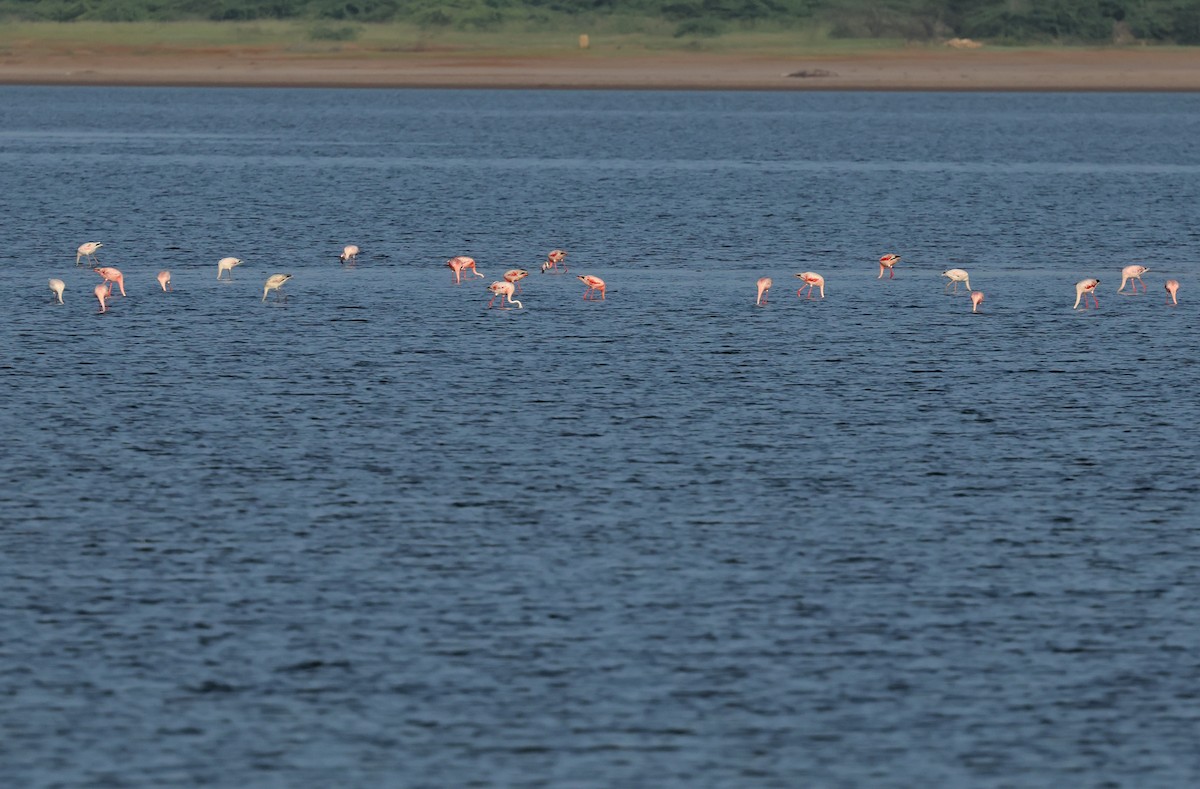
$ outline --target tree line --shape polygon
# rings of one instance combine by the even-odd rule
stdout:
[[[298,19],[327,20],[362,23],[407,22],[427,28],[494,29],[506,24],[548,25],[580,19],[593,20],[604,17],[653,18],[673,23],[678,36],[712,36],[742,28],[822,25],[835,38],[899,38],[917,42],[960,37],[1001,44],[1046,43],[1084,44],[1146,42],[1200,45],[1200,0],[0,0],[0,18],[65,22],[88,20],[120,22],[139,21]]]

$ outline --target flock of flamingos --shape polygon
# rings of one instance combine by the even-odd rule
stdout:
[[[513,296],[520,291],[520,282],[530,274],[526,269],[510,269],[504,273],[503,279],[491,283],[487,289],[492,295],[486,307],[523,309],[523,304]],[[93,269],[103,280],[93,289],[102,313],[107,312],[107,302],[112,296],[113,285],[117,286],[121,295],[125,297],[124,278],[121,270],[111,267],[97,266]],[[941,273],[947,280],[945,289],[953,285],[956,294],[960,283],[964,283],[972,304],[972,312],[977,312],[985,293],[971,288],[968,271],[954,267]],[[825,281],[823,275],[809,271],[794,275],[803,282],[796,295],[812,299],[814,289],[819,290],[821,299],[825,298]],[[478,278],[485,276],[477,271],[475,259],[457,255],[445,264],[452,270],[454,284],[460,284],[466,271]],[[1087,296],[1091,295],[1094,309],[1099,307],[1095,292],[1101,280],[1088,277],[1075,285],[1076,299],[1073,309],[1078,309],[1081,302],[1087,310]],[[595,275],[576,275],[585,286],[583,300],[604,300],[606,296],[606,282]],[[1122,293],[1127,283],[1132,283],[1134,294],[1140,282],[1144,293],[1147,287],[1141,277],[1150,270],[1145,266],[1133,264],[1123,267],[1121,284],[1117,292]],[[541,265],[542,273],[567,274],[566,251],[555,248]],[[273,291],[279,299],[282,286],[292,278],[292,274],[273,274],[265,280],[262,301]],[[87,242],[78,247],[76,258],[77,267],[83,260],[99,263],[96,253],[104,244],[97,242]],[[902,257],[888,253],[879,258],[879,280],[886,273],[895,278],[895,267]],[[756,307],[766,304],[773,281],[770,277],[761,277],[757,282]],[[227,257],[218,261],[217,280],[227,273],[231,281],[233,268],[242,263],[242,259]],[[339,258],[343,264],[353,264],[361,251],[357,245],[347,245]],[[1177,305],[1178,280],[1170,279],[1164,283],[1169,305]],[[52,277],[48,282],[59,304],[63,303],[65,281]],[[157,273],[157,279],[163,291],[172,291],[170,271],[164,270]]]

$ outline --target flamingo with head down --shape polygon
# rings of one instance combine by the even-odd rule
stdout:
[[[1076,300],[1073,309],[1077,309],[1081,300],[1083,301],[1085,310],[1087,307],[1086,295],[1090,293],[1093,301],[1093,309],[1098,308],[1098,302],[1095,295],[1095,290],[1099,284],[1099,280],[1094,278],[1090,278],[1079,281],[1076,285]]]
[[[88,242],[79,246],[77,250],[76,265],[80,265],[81,258],[85,258],[90,262],[99,263],[98,259],[94,253],[105,244],[98,242]]]
[[[984,293],[981,291],[972,291],[970,295],[972,304],[972,312],[974,313],[978,311],[978,307],[984,300]]]
[[[513,298],[514,292],[516,287],[514,283],[506,281],[495,281],[487,288],[493,295],[488,303],[487,308],[492,308],[493,304],[498,296],[501,300],[500,309],[508,309],[505,305],[505,300],[510,305],[515,304],[518,309],[522,309],[523,305],[520,301]]]
[[[504,280],[515,285],[517,294],[521,292],[520,281],[529,276],[529,271],[522,269],[513,269],[505,272],[503,276]]]
[[[889,278],[894,278],[894,267],[902,258],[898,255],[890,253],[884,255],[879,259],[880,271],[879,275],[876,279],[881,279],[886,269],[889,273]]]
[[[173,291],[173,288],[171,284],[171,274],[169,270],[163,270],[158,273],[156,278],[161,287],[164,292]]]
[[[551,273],[556,274],[567,273],[568,269],[564,262],[567,255],[566,251],[560,249],[556,249],[548,253],[546,261],[542,263],[541,268],[542,273]],[[559,269],[559,264],[562,264],[561,271]]]
[[[100,304],[100,313],[102,314],[106,312],[106,301],[111,295],[111,283],[104,282],[94,288],[94,293],[98,299]]]
[[[1178,280],[1170,279],[1172,280],[1167,280],[1164,286],[1169,298],[1170,302],[1173,306],[1177,306],[1177,293],[1180,286]]]
[[[58,304],[63,304],[63,293],[65,289],[65,283],[62,279],[52,278],[48,280],[50,290],[56,295]]]
[[[218,260],[218,271],[217,280],[222,279],[222,274],[228,271],[229,275],[228,279],[232,282],[232,269],[238,265],[242,264],[243,260],[233,257],[226,257]]]
[[[481,278],[485,277],[476,270],[476,261],[472,258],[465,256],[456,256],[447,261],[446,265],[452,270],[454,278],[454,284],[461,284],[461,279],[463,272],[469,270],[477,277]]]
[[[356,262],[356,259],[360,251],[359,247],[355,245],[347,245],[344,248],[340,256],[340,260],[343,264]]]
[[[952,284],[954,287],[953,293],[957,293],[958,285],[960,282],[965,284],[967,291],[971,293],[971,287],[969,281],[969,275],[967,271],[963,269],[955,268],[944,271],[942,276],[948,278],[944,290],[949,289]]]
[[[1146,291],[1146,286],[1144,282],[1141,278],[1142,274],[1149,272],[1149,268],[1136,264],[1126,266],[1121,270],[1122,278],[1118,293],[1122,293],[1127,282],[1132,281],[1133,285],[1133,294],[1137,294],[1137,284],[1141,282],[1144,294]]]
[[[758,279],[756,283],[757,289],[756,306],[761,306],[767,303],[769,289],[773,286],[773,280],[768,277],[763,277]]]
[[[119,286],[120,292],[123,297],[126,295],[123,284],[123,274],[118,269],[110,267],[98,267],[93,269],[97,273],[101,276],[106,283],[115,283]]]
[[[824,277],[814,272],[803,272],[795,275],[805,283],[796,291],[799,298],[803,293],[806,286],[808,289],[808,298],[811,300],[814,287],[819,288],[822,300],[825,296],[824,291],[825,284]]]
[[[599,293],[599,300],[604,300],[606,292],[606,283],[601,279],[593,275],[577,275],[577,278],[587,286],[583,296],[583,300],[596,300],[596,294]]]

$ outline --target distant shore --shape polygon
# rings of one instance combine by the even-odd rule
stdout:
[[[0,84],[21,85],[365,87],[398,88],[472,88],[928,91],[1200,91],[1200,49],[1144,48],[983,49],[964,51],[929,47],[856,53],[772,54],[673,51],[608,53],[570,49],[535,55],[460,51],[440,52],[391,52],[364,50],[297,52],[284,47],[141,47],[96,45],[61,47],[14,44],[0,48]]]

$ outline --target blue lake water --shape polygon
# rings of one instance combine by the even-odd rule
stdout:
[[[1200,490],[1197,328],[1200,182],[1200,95],[228,90],[0,87],[0,432],[0,786],[426,786],[430,787],[1184,786],[1200,781]],[[82,242],[101,241],[100,261],[123,270],[127,294],[98,315],[94,272],[73,262]],[[530,269],[518,311],[487,310],[485,285],[513,266]],[[945,268],[965,267],[986,298],[978,315],[942,285]],[[1117,296],[1121,267],[1147,264],[1147,296]],[[1075,281],[1098,276],[1100,309],[1072,311]],[[472,255],[485,276],[454,287],[446,259]],[[797,300],[794,273],[823,273],[826,299]],[[539,275],[537,266],[554,247],[568,249],[569,276]],[[576,272],[605,278],[607,300],[585,303]],[[291,272],[285,300],[261,301],[264,279]],[[895,279],[877,280],[879,255],[901,253]],[[217,259],[242,257],[230,283],[216,280]],[[766,308],[753,306],[759,276],[775,278]],[[1166,278],[1181,281],[1179,307],[1164,306]],[[66,280],[65,305],[53,304],[47,277]],[[336,258],[349,242],[364,250],[352,268]],[[171,269],[175,292],[161,293],[153,275]]]

